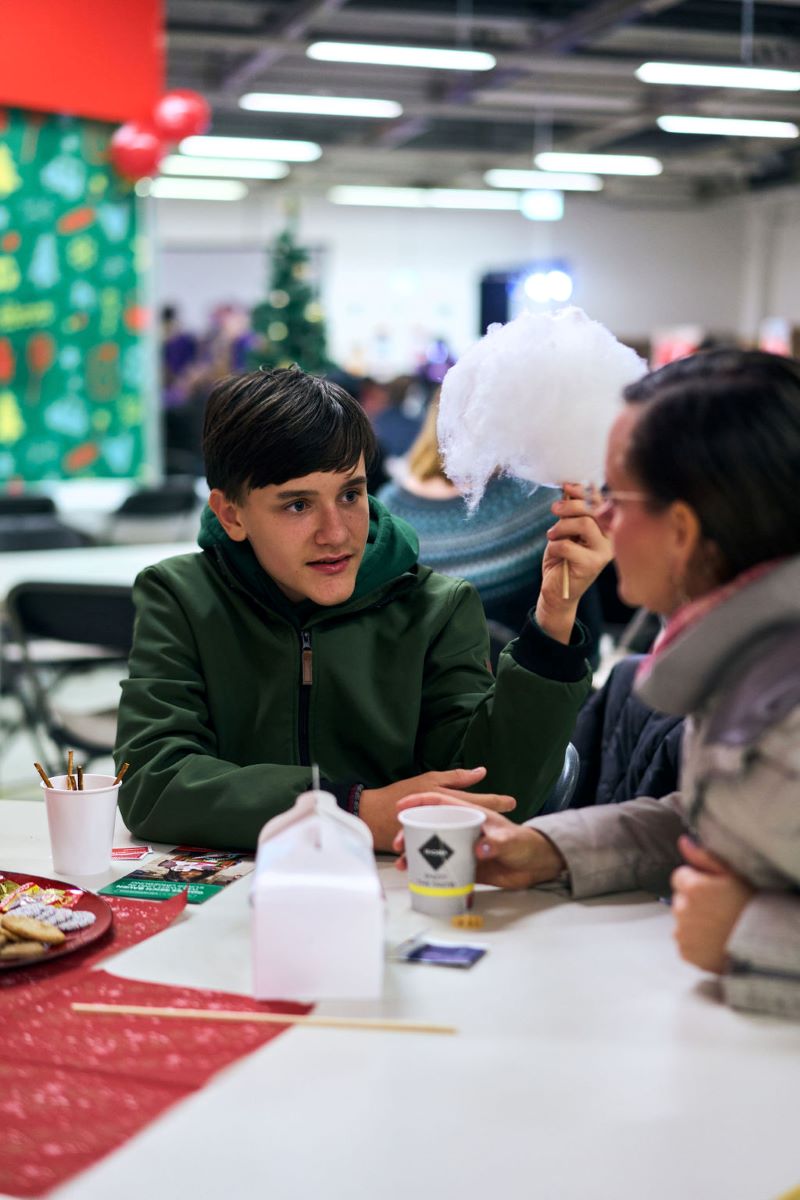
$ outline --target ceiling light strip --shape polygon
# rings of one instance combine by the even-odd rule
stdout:
[[[220,158],[216,159],[196,157],[174,154],[166,157],[160,165],[159,170],[162,175],[178,176],[243,178],[272,180],[285,178],[290,170],[286,163],[256,159],[244,160]]]
[[[650,156],[554,152],[537,153],[534,160],[537,167],[547,172],[588,172],[601,175],[607,174],[637,176],[655,176],[662,173],[663,167],[659,160]]]
[[[742,88],[754,90],[800,91],[800,72],[777,69],[651,61],[642,64],[635,72],[636,77],[645,83],[658,84],[729,88]]]
[[[595,192],[602,190],[604,181],[596,175],[578,173],[552,172],[506,168],[495,168],[487,171],[484,176],[484,180],[490,187],[513,188],[527,190],[544,189],[549,190]]]
[[[657,117],[657,124],[664,132],[684,134],[779,138],[792,139],[800,136],[800,130],[797,125],[791,122],[756,119],[709,117],[667,114]]]
[[[484,189],[468,189],[384,187],[375,185],[339,185],[330,189],[327,199],[336,204],[343,205],[427,209],[470,210],[517,212],[521,211],[531,219],[558,220],[563,212],[563,200],[560,192],[547,192],[491,191]]]
[[[136,188],[138,195],[146,195],[161,199],[224,201],[236,201],[246,197],[248,190],[245,184],[236,180],[182,179],[161,177],[148,181],[140,181]]]
[[[298,114],[341,116],[345,117],[389,119],[401,116],[403,109],[399,103],[392,100],[337,96],[298,95],[271,93],[247,93],[240,98],[239,105],[244,110]]]
[[[310,44],[306,52],[308,57],[316,60],[418,68],[469,71],[488,71],[497,64],[493,55],[482,51],[391,45],[321,41]]]
[[[198,135],[183,139],[178,147],[181,154],[200,157],[246,159],[267,159],[294,162],[314,162],[322,156],[321,146],[314,142],[299,140],[287,140],[247,137],[233,137],[210,135]]]

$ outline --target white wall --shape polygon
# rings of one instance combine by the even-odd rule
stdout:
[[[752,279],[752,285],[745,297],[750,306],[743,314],[743,326],[767,316],[782,317],[800,326],[800,188],[790,187],[743,200],[738,204],[745,222],[748,269]]]
[[[346,208],[313,198],[302,206],[300,240],[320,251],[322,293],[333,357],[346,364],[357,360],[366,368],[384,376],[409,367],[428,339],[441,334],[460,352],[478,336],[479,279],[485,272],[516,266],[536,258],[558,257],[569,260],[576,279],[575,302],[622,337],[647,337],[660,327],[693,322],[713,331],[736,330],[747,317],[742,287],[753,288],[745,266],[745,244],[754,217],[743,203],[731,203],[682,211],[615,208],[599,198],[568,196],[565,220],[556,224],[530,223],[517,214]],[[188,324],[198,326],[216,302],[237,300],[250,305],[265,295],[267,272],[265,248],[286,220],[277,202],[252,196],[235,204],[157,201],[157,290],[160,300],[180,303]],[[786,212],[785,238],[792,242],[795,266],[800,265],[800,218]],[[791,282],[785,273],[773,282],[770,303],[783,303]],[[779,254],[792,257],[783,245]]]

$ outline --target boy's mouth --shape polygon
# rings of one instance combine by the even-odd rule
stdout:
[[[307,565],[325,575],[332,575],[340,573],[346,569],[353,557],[351,554],[334,557],[326,558],[310,561]]]

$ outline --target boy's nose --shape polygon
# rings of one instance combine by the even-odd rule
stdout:
[[[346,542],[348,535],[347,527],[340,513],[334,509],[323,514],[315,536],[317,543],[322,545],[339,546]]]

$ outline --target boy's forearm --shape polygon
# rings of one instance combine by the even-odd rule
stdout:
[[[136,836],[152,841],[194,844],[215,849],[255,849],[261,828],[268,820],[291,807],[297,795],[310,786],[310,768],[270,764],[254,764],[243,767],[202,754],[188,753],[171,768],[157,756],[145,762],[135,747],[127,746],[125,752],[133,764],[119,797],[119,808],[126,825]]]

